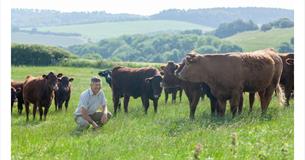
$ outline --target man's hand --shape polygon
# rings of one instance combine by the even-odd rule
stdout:
[[[108,113],[103,113],[101,119],[101,123],[104,124],[106,123],[108,119],[107,114]]]
[[[93,122],[92,120],[92,125],[94,129],[98,129],[99,127],[94,120]]]

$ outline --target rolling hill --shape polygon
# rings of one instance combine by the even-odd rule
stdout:
[[[294,32],[293,28],[288,28],[286,29],[273,29],[269,31],[266,32],[256,31],[243,32],[224,39],[238,45],[243,48],[244,51],[252,51],[265,48],[276,48],[283,42],[289,42],[292,37],[294,36]]]

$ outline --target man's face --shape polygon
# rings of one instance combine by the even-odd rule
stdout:
[[[101,83],[99,82],[94,82],[92,83],[91,84],[91,88],[94,94],[96,94],[100,91],[101,87]]]

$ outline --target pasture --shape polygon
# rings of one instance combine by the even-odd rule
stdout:
[[[68,25],[45,27],[38,27],[37,30],[40,31],[45,31],[69,33],[77,33],[81,34],[84,38],[89,38],[94,41],[97,41],[101,39],[117,37],[123,35],[139,34],[143,34],[157,32],[179,31],[186,30],[195,29],[199,29],[203,30],[203,32],[212,30],[212,28],[206,26],[185,22],[169,20],[142,20],[140,21],[134,21],[112,22],[94,23],[90,24]],[[33,28],[23,28],[26,30],[30,30]]]
[[[244,112],[232,120],[229,107],[227,106],[226,116],[222,118],[211,117],[210,112],[210,104],[207,98],[199,102],[194,121],[189,121],[189,107],[187,99],[184,94],[181,103],[173,104],[164,104],[164,92],[159,100],[158,114],[154,114],[151,101],[147,116],[144,113],[140,98],[136,99],[131,98],[129,105],[129,114],[124,114],[123,109],[104,126],[97,131],[88,130],[80,134],[74,132],[76,125],[74,121],[73,114],[78,103],[79,97],[81,92],[89,87],[90,77],[96,76],[100,69],[92,68],[54,67],[12,67],[12,79],[17,80],[22,80],[28,75],[39,76],[50,71],[63,74],[74,78],[72,85],[72,95],[69,105],[68,111],[55,112],[54,101],[49,111],[46,121],[32,120],[32,114],[30,114],[30,121],[26,123],[25,109],[20,117],[17,113],[17,109],[16,104],[13,110],[11,123],[12,127],[11,132],[11,154],[13,160],[22,159],[106,159],[117,159],[121,160],[130,159],[179,159],[184,160],[193,158],[195,147],[198,143],[202,151],[199,153],[200,159],[293,159],[294,133],[293,100],[291,106],[286,108],[279,105],[275,96],[269,107],[266,115],[261,116],[261,111],[259,106],[258,99],[256,99],[253,112],[249,114],[248,111],[249,107],[248,94],[245,94],[244,107]],[[108,109],[113,113],[113,107],[111,95],[111,90],[103,78],[103,89],[105,93],[108,104]]]
[[[243,48],[244,51],[253,51],[258,50],[264,48],[275,48],[279,47],[281,43],[286,42],[290,42],[290,40],[294,35],[294,29],[292,28],[287,28],[283,29],[273,29],[269,31],[264,32],[260,31],[252,31],[239,33],[235,35],[234,35],[224,39],[227,40],[238,45]]]

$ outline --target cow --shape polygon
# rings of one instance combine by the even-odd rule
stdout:
[[[124,94],[124,109],[125,113],[128,113],[128,103],[131,96],[135,98],[141,97],[142,103],[144,107],[145,115],[149,107],[149,99],[153,101],[154,111],[156,114],[158,105],[158,100],[161,94],[162,90],[161,81],[162,83],[162,78],[159,71],[157,69],[150,67],[136,68],[132,68],[119,66],[112,69],[112,89],[114,109],[114,113],[116,114],[120,97]]]
[[[112,71],[110,70],[106,70],[98,72],[98,75],[105,78],[106,83],[111,87],[109,88],[113,88],[111,86],[112,77],[111,76]],[[118,108],[119,111],[121,107],[121,101],[119,101]],[[124,96],[122,95],[121,95],[120,98]]]
[[[11,81],[11,87],[13,87],[16,91],[16,96],[17,100],[18,112],[20,116],[22,113],[24,101],[23,98],[23,86],[24,82],[16,81]]]
[[[54,100],[55,104],[55,110],[62,110],[62,106],[64,102],[65,104],[65,110],[67,111],[71,94],[71,82],[75,79],[64,76],[61,73],[57,75],[58,81],[57,86],[58,84],[58,90],[55,91],[55,96]]]
[[[285,105],[288,106],[289,106],[289,101],[293,92],[294,86],[294,54],[290,54],[286,53],[288,54],[279,54],[280,58],[281,57],[283,64],[283,69],[282,74],[280,80],[280,84],[283,86],[285,95],[285,100],[286,98]]]
[[[288,106],[289,106],[289,100],[293,92],[294,86],[294,54],[290,54],[287,53],[283,54],[279,54],[280,58],[281,57],[283,65],[283,68],[280,80],[280,85],[284,88],[285,98],[285,105]],[[255,93],[249,93],[250,111],[251,113],[253,106],[253,105],[255,98]]]
[[[13,87],[11,87],[11,114],[12,112],[13,107],[15,100],[16,102],[17,97],[17,93],[15,88]]]
[[[187,96],[189,102],[190,110],[190,114],[189,116],[192,121],[194,118],[195,113],[199,100],[202,95],[207,94],[207,96],[210,100],[211,105],[211,109],[212,115],[216,114],[217,105],[217,101],[213,95],[211,94],[209,86],[204,83],[194,83],[181,80],[176,77],[175,72],[179,72],[183,67],[185,65],[183,61],[181,64],[176,64],[172,62],[168,62],[166,66],[162,67],[163,69],[164,75],[164,79],[173,79],[176,81],[171,81],[171,83],[174,82],[182,88]],[[167,85],[165,84],[169,82],[168,81],[164,81],[163,85]]]
[[[192,82],[198,82],[196,83],[204,82],[210,87],[212,95],[216,97],[218,104],[219,115],[224,117],[226,102],[229,99],[231,108],[232,116],[234,117],[240,104],[242,93],[247,92],[253,93],[258,92],[260,97],[262,113],[266,113],[267,109],[272,97],[273,92],[277,89],[279,96],[278,96],[281,103],[283,100],[283,94],[279,85],[281,74],[282,74],[283,64],[281,59],[276,51],[272,49],[266,49],[253,52],[220,54],[208,55],[200,55],[194,51],[188,54],[185,59],[185,65],[177,75],[180,79]]]
[[[180,80],[173,75],[171,71],[172,70],[171,66],[175,67],[174,62],[169,61],[167,66],[160,66],[161,70],[160,74],[164,76],[163,79],[163,86],[165,94],[165,103],[167,104],[168,99],[168,95],[171,94],[172,94],[172,103],[175,103],[176,101],[176,96],[178,91],[179,93],[179,98],[181,103],[182,91],[182,89],[180,85]],[[173,69],[175,69],[174,67]]]
[[[24,102],[26,110],[26,119],[28,122],[29,118],[29,106],[31,102],[33,105],[33,120],[35,119],[36,111],[36,110],[38,106],[40,116],[40,120],[42,120],[42,114],[44,114],[44,120],[46,120],[46,117],[54,96],[54,90],[55,92],[58,88],[57,81],[58,80],[56,75],[52,72],[48,73],[48,75],[44,75],[41,77],[37,77],[27,76],[26,80],[24,83],[23,90],[23,94]],[[43,108],[44,106],[44,110],[43,112]]]

